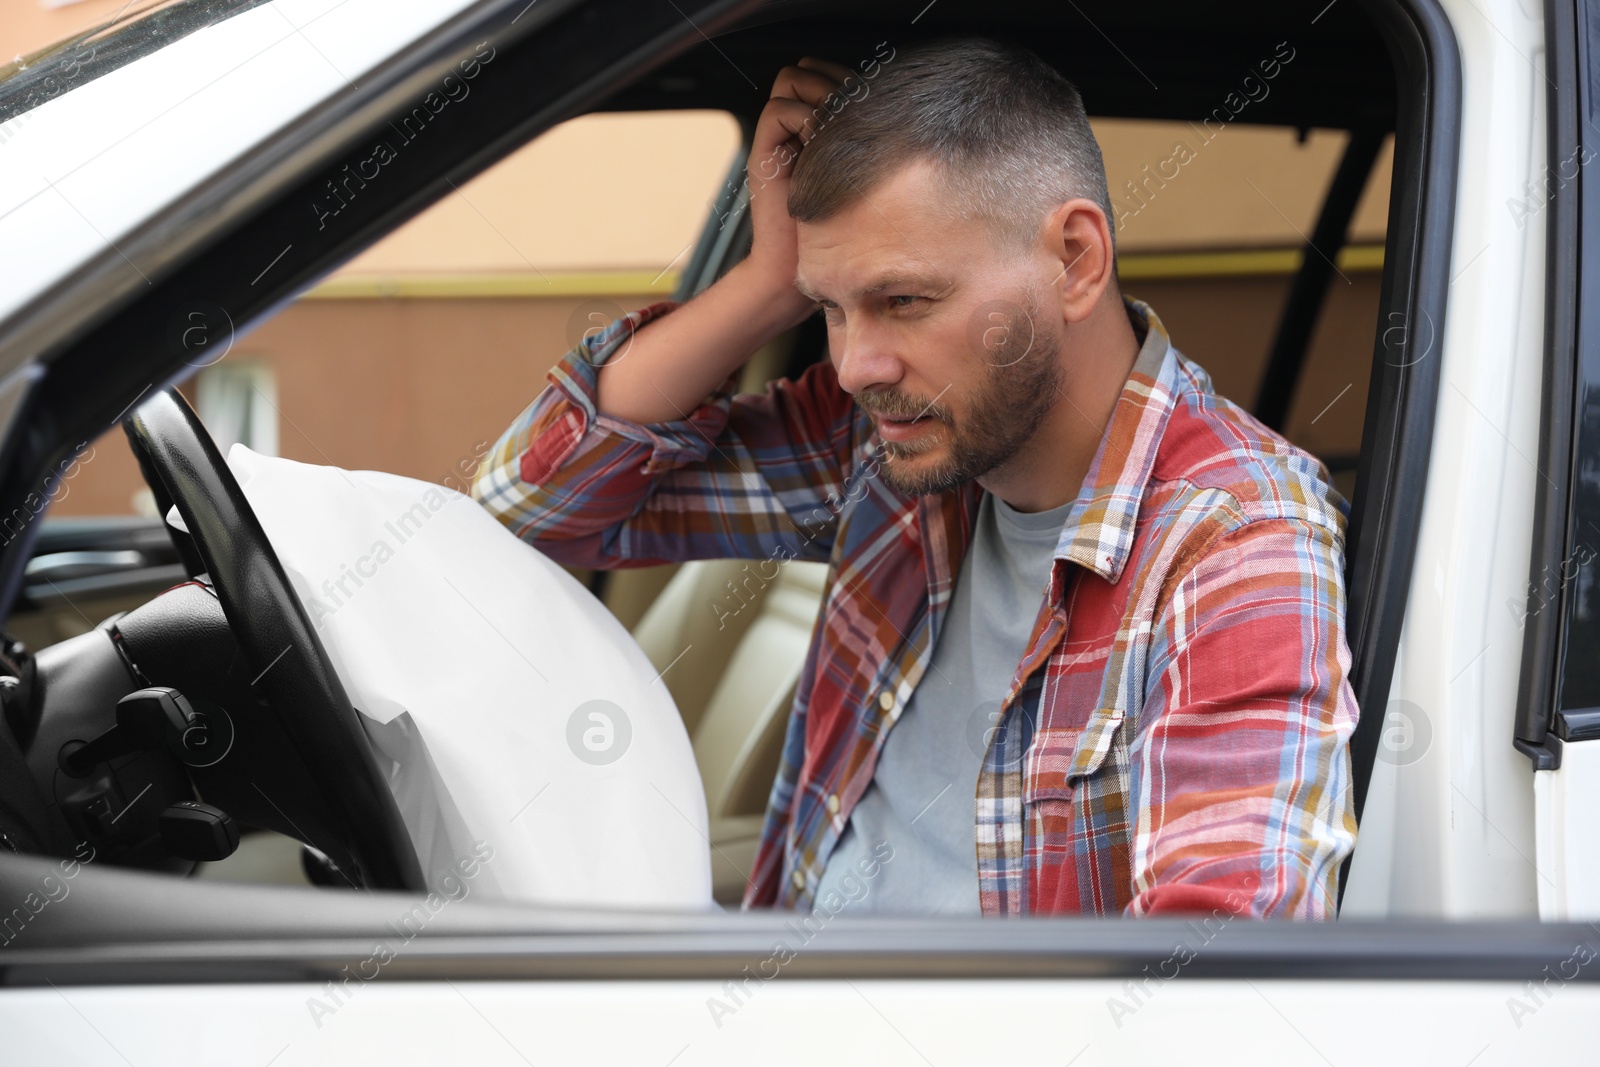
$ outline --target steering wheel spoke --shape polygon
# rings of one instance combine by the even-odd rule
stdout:
[[[230,468],[190,406],[175,389],[167,389],[132,411],[123,424],[158,506],[174,505],[190,533],[173,537],[191,573],[206,575],[252,679],[249,684],[270,706],[288,746],[304,766],[308,787],[318,793],[328,819],[312,844],[370,888],[422,890],[425,886],[418,858],[359,718],[282,566]],[[227,793],[241,798],[253,785],[279,817],[269,817],[265,806],[259,808],[260,823],[307,840],[290,814],[295,806],[262,790],[259,782],[237,780],[240,773],[249,775],[248,739],[241,723],[235,754],[201,770],[190,764],[191,777],[228,784]],[[234,816],[252,822],[243,811],[233,811]]]

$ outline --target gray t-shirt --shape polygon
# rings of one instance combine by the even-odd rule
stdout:
[[[1047,587],[1051,560],[1071,502],[1043,512],[1021,513],[987,492],[981,501],[977,522],[929,668],[887,738],[871,782],[853,811],[819,882],[814,907],[828,912],[975,913],[979,912],[974,809],[977,778],[990,729],[1022,655]],[[888,850],[873,854],[882,841],[893,848],[892,860],[880,862]]]

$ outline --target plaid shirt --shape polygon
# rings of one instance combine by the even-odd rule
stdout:
[[[1320,463],[1214,392],[1206,372],[1177,351],[1148,305],[1126,301],[1142,347],[1059,540],[1045,593],[982,763],[973,810],[981,909],[985,914],[1227,912],[1317,919],[1333,917],[1339,866],[1355,843],[1348,744],[1357,717],[1344,630],[1343,537],[1346,507]],[[704,558],[811,559],[831,564],[823,604],[796,694],[745,905],[810,908],[825,862],[872,777],[885,740],[928,667],[984,492],[974,482],[941,494],[905,497],[876,477],[882,444],[826,360],[760,394],[734,395],[734,376],[683,419],[644,426],[595,411],[596,373],[633,330],[676,306],[667,301],[628,315],[566,355],[550,373],[548,386],[503,434],[479,471],[473,495],[506,526],[559,562],[598,569]]]

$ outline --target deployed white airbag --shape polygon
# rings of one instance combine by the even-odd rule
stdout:
[[[472,888],[490,896],[561,904],[705,909],[712,907],[706,805],[690,742],[672,699],[651,663],[620,623],[577,580],[496,522],[470,498],[439,485],[380,472],[352,471],[267,457],[235,444],[227,457],[377,748],[431,886],[460,884],[460,864],[494,851],[473,877]]]

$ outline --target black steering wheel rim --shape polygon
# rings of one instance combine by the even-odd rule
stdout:
[[[315,844],[367,888],[424,891],[422,870],[398,808],[377,763],[359,718],[274,550],[227,463],[191,407],[175,389],[164,390],[139,406],[124,421],[126,434],[160,506],[169,497],[183,519],[246,661],[259,676],[256,683],[325,796],[339,842]]]

